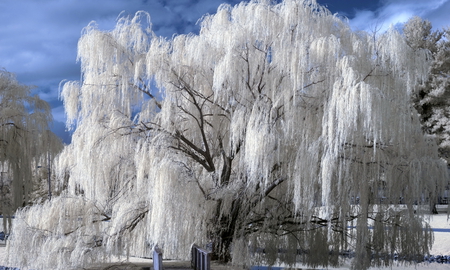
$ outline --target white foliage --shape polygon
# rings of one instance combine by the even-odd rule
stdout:
[[[450,85],[449,83],[450,65],[450,44],[449,40],[450,34],[450,28],[431,32],[432,27],[430,22],[417,17],[413,17],[405,24],[404,31],[408,45],[416,51],[428,56],[431,60],[431,64],[429,68],[428,77],[422,79],[421,84],[416,87],[413,97],[415,107],[419,112],[423,128],[427,133],[435,135],[438,144],[439,156],[446,160],[448,165],[450,156],[449,139],[449,114],[448,105]]]
[[[188,259],[190,244],[216,242],[221,256],[231,255],[235,264],[259,260],[272,265],[278,259],[291,264],[300,259],[312,266],[339,264],[337,252],[348,249],[357,250],[354,268],[363,270],[371,264],[371,251],[375,254],[375,264],[381,264],[382,255],[396,252],[408,255],[428,251],[429,245],[430,232],[422,229],[422,219],[414,210],[413,203],[428,204],[421,198],[432,196],[447,177],[445,166],[436,154],[436,146],[422,134],[416,113],[409,104],[413,85],[423,77],[429,63],[424,54],[417,53],[407,46],[402,36],[393,30],[379,36],[352,32],[349,26],[313,1],[287,0],[275,6],[268,1],[253,1],[235,6],[222,5],[216,14],[203,17],[200,35],[181,35],[168,40],[155,36],[148,27],[147,14],[139,12],[134,18],[120,18],[114,31],[104,32],[89,24],[78,43],[83,76],[81,84],[67,83],[62,90],[70,124],[77,124],[72,142],[58,158],[59,176],[67,182],[67,196],[78,198],[79,203],[64,202],[64,197],[47,204],[23,210],[18,216],[10,251],[21,256],[13,260],[21,266],[37,269],[79,267],[77,258],[84,257],[83,263],[107,260],[105,254],[150,256],[151,249],[157,245],[163,249],[166,258]],[[37,247],[30,254],[20,253],[26,235],[36,236],[48,231],[47,241],[57,252],[70,241],[70,250],[58,261],[45,261]],[[45,218],[48,223],[27,226],[24,222],[45,208],[60,215],[67,212],[66,220]],[[89,241],[74,236],[89,229],[89,236],[102,237],[101,245],[92,247],[84,258]],[[391,204],[396,205],[400,197],[404,197],[406,211],[387,210]],[[264,247],[268,250],[266,257],[253,254],[248,246],[257,248]],[[151,86],[153,82],[165,98],[160,101]],[[82,223],[75,232],[71,232],[81,215]],[[109,219],[95,226],[94,217]],[[289,250],[284,256],[277,253],[279,247]],[[398,231],[389,229],[398,225],[408,229]],[[418,237],[405,238],[408,231]],[[308,251],[298,257],[297,250]],[[31,265],[32,258],[40,261]]]

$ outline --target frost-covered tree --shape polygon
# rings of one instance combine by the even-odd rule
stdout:
[[[1,183],[2,190],[0,206],[0,214],[4,214],[5,218],[10,217],[15,210],[31,202],[30,196],[33,191],[33,175],[36,170],[36,166],[41,159],[49,153],[55,153],[62,148],[62,144],[58,138],[48,130],[51,119],[50,105],[36,96],[31,95],[29,86],[22,85],[15,79],[15,75],[4,70],[0,70],[0,170],[2,174]],[[8,230],[5,226],[4,230]]]
[[[432,27],[431,23],[418,17],[413,17],[404,25],[404,33],[407,39],[408,44],[415,50],[423,50],[428,52],[432,60],[428,78],[423,82],[419,84],[413,97],[414,104],[419,113],[425,132],[435,135],[437,139],[439,152],[440,156],[446,160],[448,165],[450,162],[450,66],[450,27],[441,31],[431,31]]]
[[[429,65],[428,53],[412,49],[401,34],[392,29],[376,38],[364,32],[354,33],[347,24],[313,1],[286,0],[277,5],[269,1],[254,1],[234,6],[222,5],[215,14],[202,18],[200,34],[179,35],[167,40],[152,33],[149,14],[140,11],[134,18],[120,18],[113,31],[100,31],[94,23],[85,28],[78,45],[78,58],[81,62],[82,81],[65,83],[61,93],[65,104],[69,126],[76,128],[71,143],[58,158],[57,171],[66,192],[52,201],[17,212],[10,244],[10,264],[37,269],[66,269],[107,260],[114,256],[128,255],[147,256],[156,245],[163,249],[165,258],[187,259],[192,243],[204,245],[212,242],[215,254],[222,260],[240,264],[285,262],[290,265],[300,262],[313,266],[339,265],[342,252],[354,252],[353,269],[365,269],[372,265],[389,265],[395,254],[410,261],[427,253],[432,243],[432,233],[422,214],[446,178],[446,166],[438,157],[434,140],[423,135],[417,114],[410,102],[412,92],[417,82],[426,78]]]

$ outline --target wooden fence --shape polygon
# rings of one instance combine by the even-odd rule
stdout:
[[[191,267],[195,270],[210,270],[211,264],[211,253],[201,248],[194,244],[191,249]]]

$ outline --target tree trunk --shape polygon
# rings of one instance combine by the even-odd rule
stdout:
[[[233,242],[235,236],[235,232],[242,200],[240,198],[236,198],[232,204],[232,208],[229,215],[221,215],[220,211],[222,204],[222,200],[219,201],[217,205],[216,217],[214,223],[214,225],[210,233],[210,235],[213,240],[213,258],[223,263],[230,262],[232,258],[231,255],[231,246]]]

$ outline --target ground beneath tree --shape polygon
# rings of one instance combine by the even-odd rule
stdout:
[[[430,253],[433,255],[450,255],[450,223],[447,214],[430,215],[430,224],[435,232],[435,241],[432,249]],[[88,268],[90,270],[98,270],[102,269],[115,270],[125,270],[152,269],[152,259],[136,258],[132,256],[128,262],[119,259],[113,263],[109,264],[104,264],[100,266]],[[429,270],[450,270],[450,264],[428,263],[422,263],[415,265],[406,266],[399,263],[395,263],[391,268],[369,268],[373,270],[378,269],[404,270],[406,269]],[[165,270],[173,270],[190,269],[190,261],[184,261],[164,260],[163,265]],[[228,269],[237,270],[243,270],[242,266],[235,266],[219,264],[215,262],[212,262],[211,270],[224,270]],[[6,261],[7,253],[7,249],[3,241],[0,241],[0,266],[8,266]],[[327,268],[331,270],[344,270],[349,269],[351,261],[350,260],[340,268]],[[310,269],[303,265],[297,265],[297,269],[301,269],[303,270]],[[0,218],[0,224],[2,224],[2,220]]]

